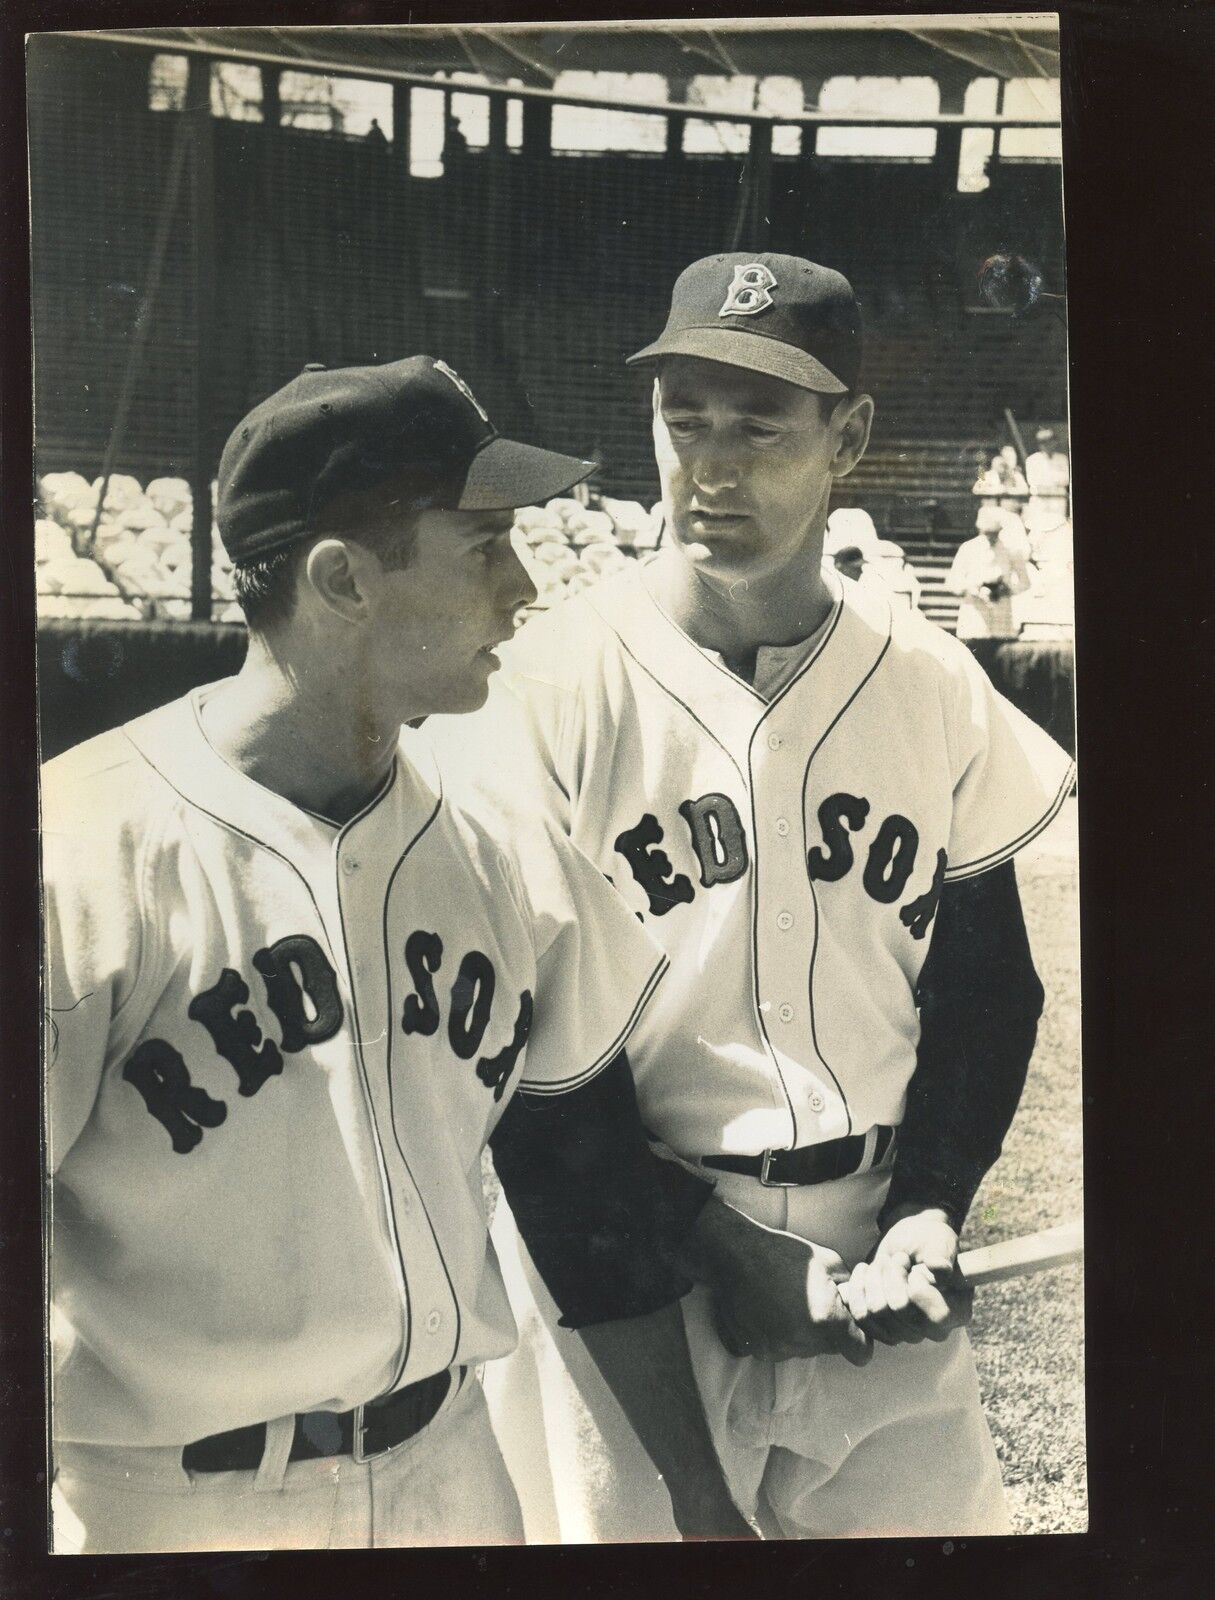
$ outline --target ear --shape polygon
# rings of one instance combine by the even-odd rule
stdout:
[[[365,620],[369,612],[368,595],[371,563],[378,564],[374,555],[363,547],[337,538],[324,538],[312,546],[305,560],[304,579],[308,589],[316,600],[330,612],[345,621],[355,623]]]
[[[656,460],[660,466],[665,462],[673,462],[676,458],[676,453],[661,411],[661,399],[660,380],[657,376],[654,381],[652,395],[652,438]]]
[[[860,394],[832,420],[838,432],[838,443],[831,467],[832,478],[846,477],[862,458],[868,445],[874,416],[874,401],[868,394]]]

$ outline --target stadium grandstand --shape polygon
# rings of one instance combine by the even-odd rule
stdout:
[[[943,586],[956,547],[974,531],[976,460],[1067,416],[1057,36],[1050,18],[936,18],[932,29],[843,18],[729,27],[634,25],[316,28],[164,28],[34,36],[30,42],[29,105],[38,474],[51,483],[82,480],[95,491],[60,517],[76,560],[89,556],[107,511],[96,480],[189,485],[163,515],[189,550],[157,593],[116,589],[122,617],[220,623],[232,612],[214,565],[210,486],[224,437],[249,407],[312,360],[338,366],[429,350],[465,371],[502,429],[599,462],[595,495],[648,508],[657,496],[644,381],[622,364],[663,323],[671,280],[694,257],[724,248],[802,253],[849,274],[866,315],[866,385],[878,402],[872,448],[836,501],[868,510],[881,538],[900,544],[919,576],[924,611],[951,627],[958,602]],[[64,586],[47,617],[89,616]]]

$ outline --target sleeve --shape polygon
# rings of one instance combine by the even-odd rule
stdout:
[[[956,643],[952,656],[954,685],[951,738],[955,772],[946,882],[982,873],[1007,860],[1051,822],[1071,790],[1076,770],[1068,754],[1046,733],[996,691],[983,669],[964,646]]]
[[[496,1172],[534,1263],[561,1312],[560,1325],[573,1328],[645,1314],[681,1298],[693,1284],[673,1263],[687,1218],[670,1205],[641,1125],[631,1073],[623,1052],[594,1078],[561,1095],[536,1096],[520,1088],[490,1138]]]
[[[44,1028],[45,1096],[49,1171],[55,1173],[85,1127],[95,1103],[116,1022],[130,1000],[141,964],[143,943],[136,885],[124,871],[121,854],[79,822],[64,824],[60,818],[43,826]]]
[[[622,1050],[669,962],[601,872],[547,818],[533,818],[530,827],[514,836],[521,904],[532,928],[536,963],[535,1007],[521,1088],[539,1096],[562,1094],[591,1079]]]
[[[959,1233],[981,1181],[998,1157],[1023,1089],[1043,1002],[1043,989],[1034,969],[1012,861],[991,871],[943,888],[932,943],[917,989],[922,1031],[898,1140],[890,1187],[878,1224],[884,1229],[899,1206],[942,1207]]]
[[[969,570],[970,562],[968,545],[962,544],[956,551],[946,579],[946,587],[955,594],[965,594],[970,583]]]

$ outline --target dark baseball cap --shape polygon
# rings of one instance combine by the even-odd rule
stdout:
[[[733,252],[715,255],[693,262],[675,282],[667,325],[659,339],[627,359],[629,365],[656,361],[671,355],[691,356],[761,372],[821,393],[840,394],[857,386],[860,376],[863,342],[860,306],[848,280],[841,273],[798,257],[766,252],[757,254]]]
[[[466,383],[450,366],[425,354],[386,364],[329,369],[315,362],[252,410],[230,435],[219,464],[216,518],[224,546],[234,566],[251,563],[313,535],[317,514],[339,495],[365,493],[391,483],[395,499],[407,510],[508,510],[559,496],[594,470],[595,464],[501,437]]]

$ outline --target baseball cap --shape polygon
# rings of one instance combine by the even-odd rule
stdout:
[[[371,490],[391,480],[405,509],[506,510],[559,496],[594,470],[595,464],[501,437],[466,382],[444,361],[420,354],[391,363],[330,369],[316,362],[253,409],[234,430],[223,451],[219,467],[216,517],[224,547],[233,565],[249,564],[312,535],[318,512],[339,494]]]
[[[821,393],[841,395],[859,382],[863,342],[860,306],[848,280],[837,271],[798,257],[768,252],[756,254],[733,252],[706,257],[689,265],[675,282],[667,325],[657,340],[628,358],[627,365],[651,362],[672,355],[692,356],[764,373]]]

